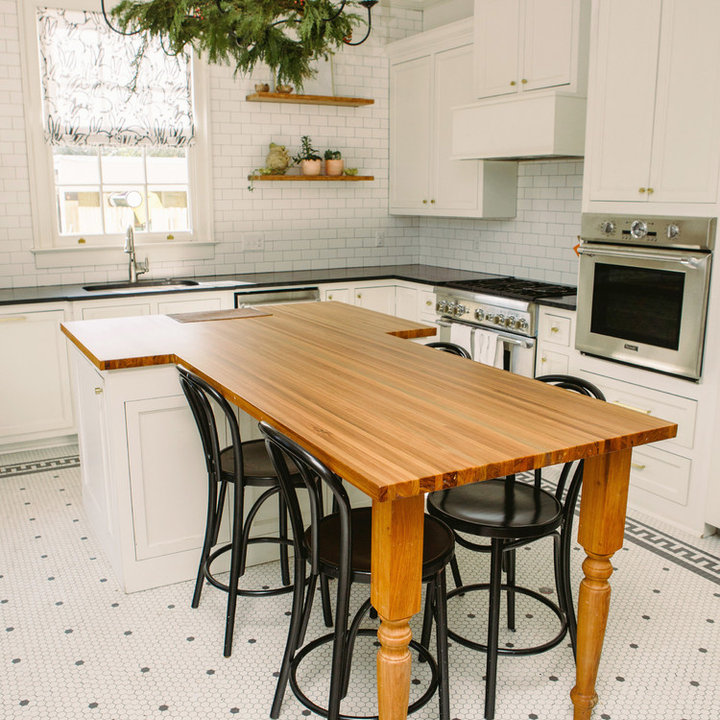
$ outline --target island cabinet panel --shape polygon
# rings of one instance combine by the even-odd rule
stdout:
[[[34,442],[75,432],[70,386],[67,345],[60,331],[60,324],[65,318],[65,312],[60,306],[7,306],[0,311],[0,347],[4,350],[0,355],[0,436],[2,443]]]

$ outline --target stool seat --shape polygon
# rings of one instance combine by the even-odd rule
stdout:
[[[259,487],[269,487],[277,485],[277,477],[263,439],[242,441],[242,451],[244,478],[244,484]],[[222,474],[227,477],[228,481],[233,482],[235,474],[232,445],[220,452],[220,465]],[[289,470],[292,475],[297,475],[298,471],[294,464],[289,460]]]
[[[455,530],[478,536],[517,539],[531,538],[551,531],[559,526],[562,520],[562,505],[553,495],[532,485],[516,481],[510,488],[510,483],[503,479],[494,479],[486,481],[435,492],[428,495],[428,512],[450,524]]]
[[[454,536],[449,527],[442,522],[426,515],[424,524],[423,547],[423,580],[428,580],[449,563],[454,553]],[[352,528],[351,533],[351,561],[352,581],[370,583],[371,541],[371,507],[351,509]],[[338,541],[340,534],[340,516],[336,513],[323,518],[318,524],[317,530],[318,536],[319,558],[322,573],[337,578],[339,573],[340,559],[340,545]],[[305,540],[310,545],[312,528],[308,528],[305,534]]]

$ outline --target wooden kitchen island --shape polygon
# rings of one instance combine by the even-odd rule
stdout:
[[[577,683],[571,693],[575,720],[589,718],[597,698],[594,689],[609,606],[611,557],[622,545],[632,446],[674,437],[676,425],[402,340],[434,333],[433,329],[340,303],[310,303],[266,308],[256,316],[194,322],[156,316],[65,323],[62,329],[77,348],[76,374],[79,395],[103,397],[103,387],[91,385],[98,377],[109,383],[115,374],[129,379],[115,383],[104,420],[102,411],[93,416],[118,433],[132,403],[133,376],[163,371],[162,383],[169,383],[174,363],[182,364],[206,379],[232,402],[258,420],[265,420],[296,441],[373,500],[373,521],[371,598],[379,614],[378,691],[380,720],[405,719],[410,679],[409,619],[420,610],[423,512],[426,492],[585,457],[585,478],[580,510],[579,541],[587,553],[578,604]],[[92,442],[98,421],[85,423],[80,412],[82,463],[94,462],[82,448]],[[133,481],[127,458],[112,448],[103,461],[111,477],[116,463]],[[128,488],[109,481],[103,491],[109,495],[108,505],[128,503]],[[118,534],[137,552],[137,539],[127,527]],[[202,461],[196,483],[205,486]],[[152,537],[151,521],[143,529]],[[84,467],[84,479],[94,468]]]

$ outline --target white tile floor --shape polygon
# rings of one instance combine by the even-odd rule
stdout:
[[[241,599],[233,655],[227,660],[221,655],[225,594],[207,587],[198,610],[190,609],[192,582],[126,595],[120,590],[85,521],[79,491],[79,467],[74,446],[0,455],[0,719],[69,720],[88,718],[115,720],[268,717],[277,670],[284,645],[290,598]],[[600,699],[593,717],[605,720],[718,720],[720,716],[720,538],[687,538],[633,514],[628,523],[626,547],[616,555],[612,607],[598,683]],[[566,643],[540,656],[500,658],[496,720],[540,719],[557,720],[572,717],[568,694],[574,679],[572,653]],[[452,719],[482,719],[484,656],[453,644],[450,651]],[[355,656],[352,694],[343,711],[374,713],[374,649],[371,638]],[[531,588],[552,590],[549,540],[519,552],[518,578]],[[467,596],[451,605],[451,626],[483,637],[485,609],[480,598]],[[504,632],[501,642],[519,644],[549,635],[544,612],[523,602],[517,612],[526,625],[515,634]],[[311,695],[322,703],[327,660],[319,656],[310,658],[301,673]],[[463,553],[460,558],[465,577],[486,578],[486,558]],[[252,569],[248,582],[275,584],[278,572],[275,563]],[[300,718],[309,714],[288,691],[281,716],[282,720]],[[412,692],[421,693],[427,667],[414,663]],[[414,716],[426,720],[438,717],[435,700]],[[308,637],[324,632],[318,606]],[[357,604],[366,596],[367,588],[356,588]],[[578,572],[581,553],[575,549],[574,560]]]

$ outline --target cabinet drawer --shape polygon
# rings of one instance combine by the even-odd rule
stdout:
[[[564,346],[569,346],[570,344],[572,322],[570,318],[561,315],[548,312],[543,312],[540,316],[538,333],[540,338],[545,341]]]
[[[591,373],[583,372],[584,376],[599,387],[605,395],[608,402],[659,418],[678,423],[678,430],[676,438],[662,442],[660,445],[670,447],[674,445],[690,449],[694,444],[696,409],[697,404],[694,400],[611,379]]]
[[[633,450],[631,466],[630,481],[631,490],[638,489],[682,505],[687,503],[691,466],[691,460],[653,447],[639,446]]]
[[[548,350],[543,347],[538,351],[538,359],[536,365],[536,376],[551,374],[569,374],[569,357],[565,354]]]

